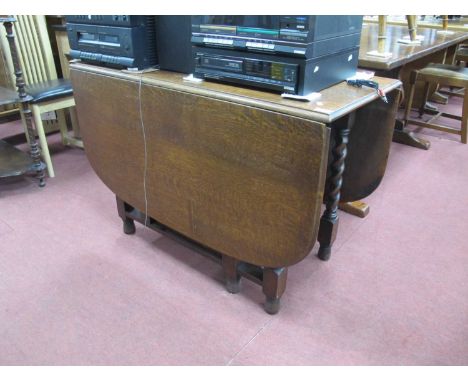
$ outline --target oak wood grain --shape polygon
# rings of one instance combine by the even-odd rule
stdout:
[[[86,153],[92,167],[104,183],[124,200],[143,211],[145,206],[143,190],[144,166],[144,144],[139,115],[138,90],[138,83],[126,81],[99,81],[98,77],[90,76],[83,73],[74,73],[73,83],[76,108]]]
[[[330,129],[322,123],[288,114],[252,106],[242,98],[228,102],[211,89],[201,97],[191,85],[172,86],[166,81],[141,81],[141,106],[145,133],[143,137],[139,111],[139,76],[126,77],[104,75],[89,71],[76,70],[72,65],[71,75],[76,99],[78,116],[87,155],[94,169],[107,186],[122,199],[178,232],[215,250],[248,263],[275,268],[288,266],[301,260],[309,253],[316,241],[325,180]],[[145,136],[147,153],[146,188],[147,206],[143,195]]]

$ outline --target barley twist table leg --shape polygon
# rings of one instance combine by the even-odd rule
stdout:
[[[340,119],[337,123],[331,126],[335,141],[335,145],[332,151],[333,159],[331,166],[331,172],[330,177],[327,182],[327,189],[325,199],[326,208],[321,218],[318,239],[320,246],[318,253],[318,257],[324,261],[330,260],[331,252],[331,248],[336,236],[339,221],[338,214],[338,206],[340,199],[340,194],[342,183],[342,176],[345,169],[345,161],[347,153],[347,145],[351,126],[354,124],[355,116],[354,112],[347,116],[344,120]]]

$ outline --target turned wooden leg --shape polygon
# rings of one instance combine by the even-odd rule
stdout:
[[[353,111],[345,120],[341,119],[331,128],[335,138],[335,146],[332,151],[333,159],[331,166],[330,178],[327,181],[327,190],[325,198],[325,202],[326,208],[321,218],[318,236],[320,247],[318,252],[318,256],[321,260],[326,261],[331,257],[331,248],[337,233],[339,220],[338,215],[338,206],[340,199],[340,192],[342,184],[342,177],[345,167],[345,160],[347,153],[347,145],[351,126],[354,124],[355,114]]]
[[[328,261],[331,256],[331,250],[333,242],[335,241],[338,228],[339,219],[337,213],[330,212],[328,215],[327,210],[321,218],[320,223],[318,238],[320,245],[318,252],[318,256],[320,260],[324,261]]]
[[[125,234],[134,234],[136,230],[134,222],[134,220],[128,217],[126,213],[126,203],[121,199],[117,196],[116,195],[116,200],[118,213],[123,222],[123,230]]]
[[[241,277],[238,271],[239,261],[229,256],[223,255],[222,260],[222,265],[224,273],[227,291],[234,294],[240,292],[240,283]]]
[[[5,21],[3,24],[7,34],[6,36],[8,41],[14,72],[16,79],[16,85],[19,97],[19,103],[21,104],[22,118],[25,122],[28,141],[30,149],[30,153],[33,163],[33,169],[36,173],[40,188],[45,186],[45,175],[44,171],[46,167],[44,163],[40,159],[40,151],[36,139],[36,133],[35,128],[32,122],[32,112],[30,108],[30,98],[26,92],[25,87],[25,83],[18,53],[17,47],[14,41],[13,26],[12,21]]]
[[[29,102],[23,102],[23,111],[27,126],[28,139],[30,148],[30,154],[33,160],[34,166],[33,166],[36,173],[37,178],[39,181],[39,187],[45,187],[45,171],[46,166],[40,159],[40,151],[35,137],[36,135],[32,122],[32,112],[29,106]],[[52,173],[53,176],[53,170]]]
[[[41,113],[40,108],[36,105],[32,105],[31,110],[32,110],[32,114],[34,121],[35,128],[38,135],[41,148],[42,157],[46,165],[48,173],[50,178],[55,178],[55,173],[53,167],[51,158],[45,133],[41,117]]]
[[[264,268],[263,273],[263,292],[266,297],[264,308],[267,313],[271,314],[275,314],[279,311],[280,307],[280,299],[284,292],[286,287],[287,273],[287,268]]]

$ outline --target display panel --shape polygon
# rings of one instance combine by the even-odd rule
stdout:
[[[275,16],[257,15],[253,16],[249,15],[235,16],[215,15],[217,16],[201,16],[200,25],[220,25],[233,26],[250,27],[268,29],[279,29],[279,24],[280,16]]]
[[[307,38],[307,34],[309,22],[309,16],[280,16],[258,15],[243,15],[239,16],[227,15],[206,15],[202,16],[192,16],[192,24],[193,30],[200,33],[222,35],[237,36],[243,38],[252,38],[276,40],[279,39],[283,32],[286,32],[286,40],[290,40],[289,35],[297,36],[292,39],[303,39]]]

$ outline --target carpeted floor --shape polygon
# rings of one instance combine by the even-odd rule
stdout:
[[[468,146],[460,143],[457,136],[425,130],[423,136],[432,142],[429,152],[393,143],[386,175],[380,187],[366,201],[370,204],[371,214],[364,220],[341,212],[340,228],[331,260],[325,264],[316,258],[317,246],[306,259],[289,270],[287,290],[282,300],[282,309],[276,317],[266,314],[262,307],[264,296],[257,285],[244,279],[241,293],[233,296],[224,290],[221,267],[177,243],[139,225],[135,236],[124,235],[116,209],[114,196],[95,175],[82,150],[62,147],[58,135],[49,137],[56,175],[40,190],[31,177],[0,180],[0,365],[457,365],[468,365]],[[0,138],[20,132],[22,127],[16,122],[0,126]],[[461,111],[461,100],[453,99],[449,108]]]

